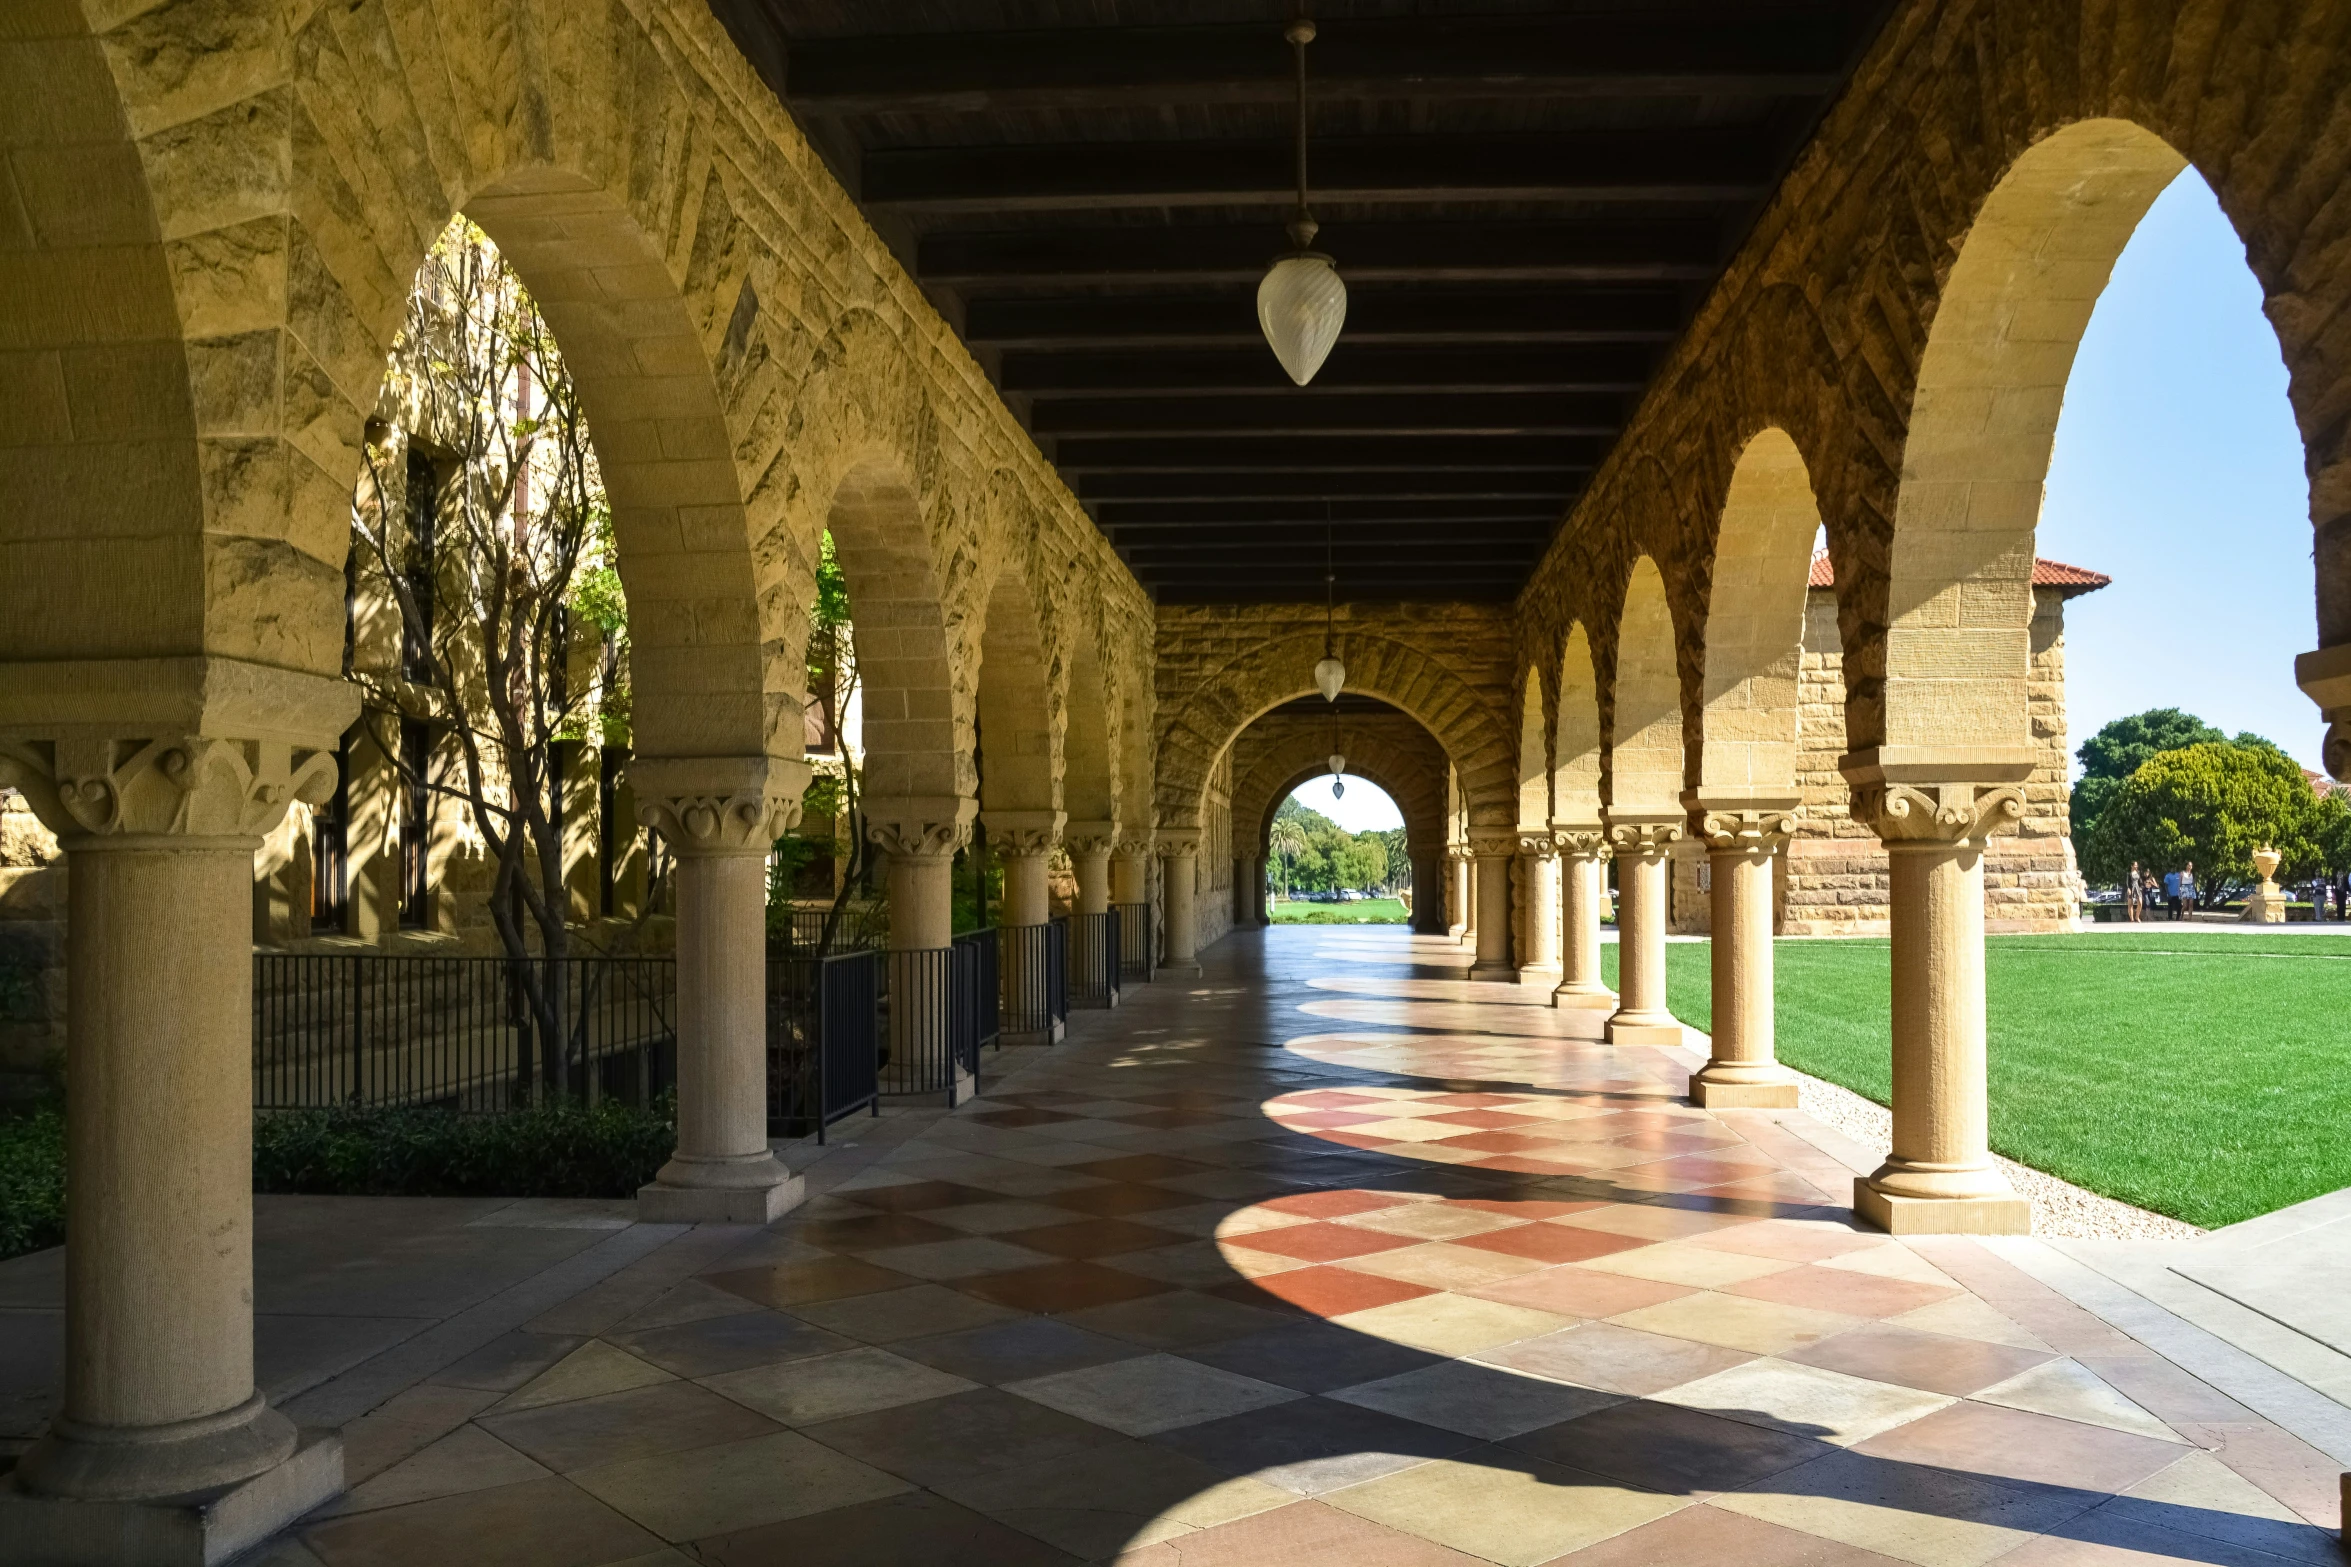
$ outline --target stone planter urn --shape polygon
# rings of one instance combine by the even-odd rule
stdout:
[[[2274,875],[2282,857],[2273,847],[2265,846],[2253,852],[2252,859],[2262,879],[2259,888],[2247,898],[2242,918],[2245,922],[2262,923],[2284,923],[2287,917],[2287,897],[2274,883]]]

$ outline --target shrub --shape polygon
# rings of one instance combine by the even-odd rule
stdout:
[[[378,1195],[624,1198],[653,1177],[675,1147],[675,1128],[666,1103],[645,1109],[609,1100],[591,1108],[561,1105],[498,1116],[469,1117],[436,1110],[304,1110],[259,1117],[255,1126],[254,1185],[255,1191],[340,1195]]]
[[[62,1108],[54,1102],[45,1102],[15,1113],[0,1113],[0,1260],[62,1243],[64,1237],[65,1171],[65,1124]]]

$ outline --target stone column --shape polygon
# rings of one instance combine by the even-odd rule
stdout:
[[[1157,849],[1165,865],[1166,971],[1179,978],[1197,977],[1201,972],[1197,957],[1196,876],[1200,832],[1195,829],[1176,830],[1162,829],[1157,836]]]
[[[1109,821],[1070,822],[1064,840],[1077,885],[1069,958],[1073,986],[1090,986],[1101,979],[1102,955],[1096,950],[1097,928],[1111,907],[1110,857],[1117,824]],[[1118,1004],[1118,975],[1109,974],[1107,992],[1111,1006]]]
[[[1604,874],[1609,851],[1604,829],[1599,824],[1554,826],[1554,836],[1560,850],[1564,909],[1561,938],[1561,980],[1553,994],[1553,1006],[1615,1010],[1619,998],[1603,982],[1601,964],[1601,929],[1605,891]]]
[[[1517,867],[1521,889],[1521,927],[1525,939],[1519,953],[1519,971],[1523,977],[1554,978],[1562,972],[1559,931],[1560,886],[1557,844],[1547,826],[1541,832],[1521,832]]]
[[[1416,934],[1439,936],[1448,934],[1451,871],[1449,861],[1440,855],[1424,853],[1412,862],[1414,896],[1411,929]]]
[[[1517,972],[1510,955],[1510,865],[1518,850],[1517,834],[1498,832],[1478,835],[1471,843],[1474,864],[1476,958],[1467,977],[1473,981],[1516,982]]]
[[[948,797],[870,801],[866,815],[866,835],[885,855],[885,885],[889,916],[890,1042],[893,1066],[885,1070],[885,1091],[889,1091],[889,1073],[943,1060],[951,1040],[951,988],[938,958],[897,955],[929,953],[952,946],[954,854],[968,841],[976,802]],[[949,1099],[961,1103],[973,1085],[959,1063],[952,1071]]]
[[[1712,1056],[1690,1082],[1691,1103],[1705,1108],[1796,1108],[1798,1101],[1797,1078],[1774,1057],[1774,955],[1772,921],[1774,860],[1794,830],[1794,818],[1786,809],[1772,808],[1701,810],[1700,829],[1708,848],[1711,876]]]
[[[1110,864],[1112,903],[1122,910],[1121,942],[1122,962],[1149,965],[1148,940],[1145,927],[1149,904],[1149,866],[1153,851],[1150,835],[1121,839],[1114,845]]]
[[[322,804],[335,790],[334,751],[275,741],[168,732],[117,739],[0,740],[0,781],[18,786],[67,854],[67,1213],[63,1407],[0,1491],[0,1561],[124,1561],[134,1542],[171,1540],[193,1560],[229,1556],[342,1489],[342,1449],[334,1435],[303,1435],[257,1391],[253,1365],[251,908],[255,852],[295,799]],[[288,709],[238,717],[324,736],[350,720],[357,699],[341,684],[259,671]]]
[[[1461,940],[1467,941],[1475,931],[1476,917],[1474,886],[1474,862],[1466,845],[1455,845],[1449,850],[1450,884],[1452,891],[1452,919],[1448,933]]]
[[[669,1223],[767,1223],[798,1203],[803,1184],[773,1157],[767,1133],[765,950],[766,859],[776,838],[797,821],[809,769],[796,759],[644,759],[629,763],[639,822],[661,833],[677,857],[676,926],[678,1143],[674,1155],[637,1195],[640,1220]]]
[[[1255,869],[1250,888],[1250,900],[1254,923],[1260,928],[1269,927],[1270,919],[1267,861],[1261,856],[1255,863]]]
[[[2025,1234],[2030,1230],[2030,1207],[1992,1163],[1989,1151],[1984,969],[1983,851],[1990,834],[2022,817],[2023,797],[2017,788],[1968,782],[1908,784],[1870,776],[1876,768],[1853,768],[1853,817],[1872,826],[1888,849],[1892,988],[1893,1143],[1885,1165],[1855,1185],[1855,1213],[1893,1233]]]
[[[1008,1009],[1002,1038],[1005,1045],[1039,1045],[1055,1043],[1062,1037],[1062,1025],[1051,1020],[1053,1002],[1047,993],[1049,967],[1040,932],[1050,923],[1049,865],[1052,851],[1059,841],[1065,817],[1058,811],[985,811],[981,817],[1005,873],[1000,913],[999,960],[1002,989]]]
[[[1679,814],[1606,811],[1611,850],[1619,868],[1619,1006],[1607,1022],[1607,1041],[1617,1045],[1679,1045],[1684,1032],[1667,1005],[1665,978],[1667,880],[1672,845],[1684,835],[1684,818]]]

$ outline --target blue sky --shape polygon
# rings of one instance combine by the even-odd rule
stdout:
[[[2255,730],[2315,767],[2324,724],[2293,682],[2292,659],[2315,644],[2311,534],[2302,448],[2288,402],[2286,373],[2240,241],[2202,178],[2189,169],[2158,199],[2120,259],[2079,348],[2058,428],[2038,538],[2039,554],[2112,575],[2112,587],[2072,601],[2067,610],[2067,673],[2072,745],[2112,718],[2154,707],[2177,706],[2230,733]]]

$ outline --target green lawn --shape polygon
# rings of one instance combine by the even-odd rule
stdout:
[[[1987,959],[1992,1144],[1997,1151],[2077,1184],[2204,1227],[2228,1224],[2351,1185],[2351,1075],[2344,1071],[2346,1003],[2351,1001],[2351,938],[2151,932],[1989,938]],[[1890,1099],[1888,943],[1883,940],[1785,940],[1776,944],[1778,1050],[1786,1063],[1883,1103]],[[1703,942],[1668,944],[1668,1000],[1676,1015],[1699,1029],[1710,1024],[1709,947]],[[1615,984],[1616,949],[1602,952],[1607,982]]]
[[[1270,922],[1306,924],[1406,923],[1409,917],[1401,899],[1385,898],[1345,903],[1269,902]]]

